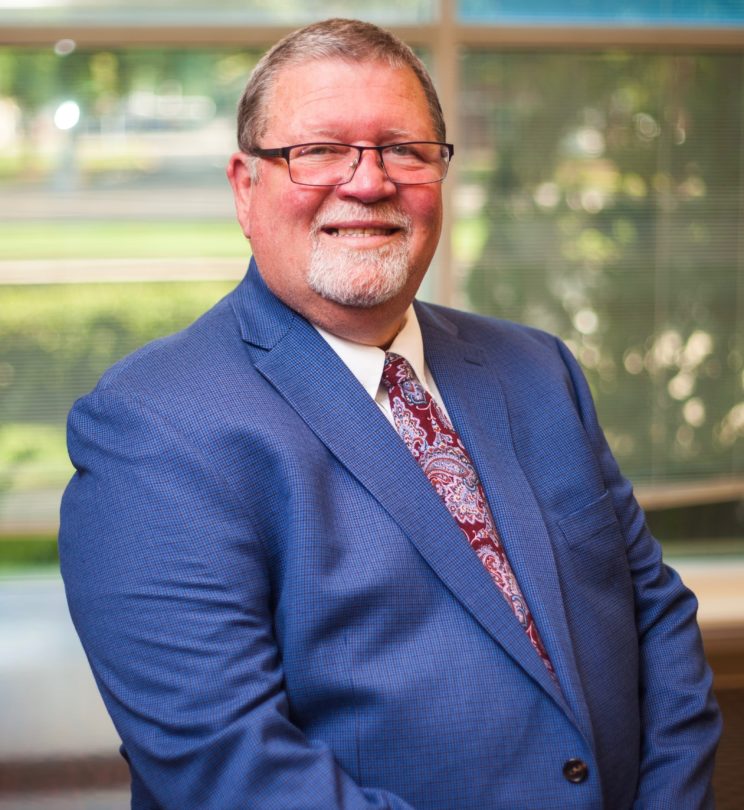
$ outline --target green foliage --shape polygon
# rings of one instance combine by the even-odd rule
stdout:
[[[193,282],[189,283],[154,283],[11,286],[0,287],[0,421],[0,492],[59,486],[68,479],[72,471],[65,450],[65,418],[74,400],[93,387],[103,371],[121,357],[156,337],[171,333],[189,324],[234,286],[231,282]]]
[[[32,490],[58,485],[60,481],[66,481],[71,476],[73,469],[67,457],[64,425],[40,423],[11,422],[0,426],[0,492],[11,489],[15,491]]]
[[[10,286],[0,287],[0,309],[3,313],[0,329],[0,421],[60,422],[75,397],[91,387],[106,368],[118,359],[153,338],[174,332],[188,324],[234,286],[231,282],[152,283]]]
[[[233,114],[235,100],[259,56],[259,51],[215,49],[144,48],[99,50],[80,48],[64,56],[57,56],[52,49],[0,48],[0,95],[14,98],[25,112],[33,113],[45,104],[57,103],[74,91],[76,98],[89,116],[109,112],[120,98],[140,89],[167,92],[174,89],[188,95],[205,94],[214,100],[216,111]]]
[[[27,536],[0,536],[0,573],[13,573],[23,569],[56,568],[59,564],[58,550],[56,537],[45,535],[31,535]]]
[[[742,257],[740,184],[744,165],[741,158],[742,58],[739,54],[538,53],[504,54],[473,50],[463,60],[463,81],[471,142],[459,148],[461,214],[452,239],[471,306],[482,312],[524,322],[562,335],[586,370],[605,430],[624,471],[638,480],[743,473],[744,404],[740,382],[744,361],[739,296]]]

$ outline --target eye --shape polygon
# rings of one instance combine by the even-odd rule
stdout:
[[[419,156],[415,148],[415,144],[402,143],[404,144],[394,144],[388,147],[386,151],[389,151],[391,155],[398,157],[402,157]]]
[[[417,167],[421,164],[431,163],[433,157],[431,150],[431,145],[423,142],[403,142],[405,143],[393,144],[385,147],[384,155],[389,161],[393,161],[402,166]]]
[[[293,150],[292,158],[314,158],[335,157],[348,154],[348,146],[340,144],[326,143],[313,143],[304,145]]]

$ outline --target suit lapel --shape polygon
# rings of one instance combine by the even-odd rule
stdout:
[[[371,493],[412,541],[426,562],[454,596],[519,665],[523,667],[570,716],[571,712],[508,606],[398,434],[343,362],[309,323],[283,305],[268,291],[254,266],[233,300],[243,339],[263,349],[255,358],[255,367],[289,403],[336,458]],[[544,524],[533,517],[539,513],[512,451],[506,452],[508,425],[502,398],[492,396],[494,381],[477,348],[456,339],[453,334],[428,324],[424,337],[427,360],[455,423],[478,469],[513,566],[540,628],[552,627],[559,602],[555,572],[534,572],[534,558],[527,559],[522,538],[526,535],[539,549],[537,568],[541,568],[547,542]],[[478,405],[457,392],[471,389],[483,395],[496,429],[482,434],[483,416]],[[559,643],[549,644],[552,635],[544,639],[555,665]],[[513,525],[503,504],[508,503],[512,515],[519,515],[519,528]],[[484,461],[493,458],[501,460],[497,466]],[[503,481],[509,482],[506,498]]]
[[[591,725],[584,701],[563,603],[563,597],[550,539],[539,504],[521,466],[513,444],[507,400],[500,379],[503,369],[479,347],[461,340],[454,325],[424,307],[417,306],[423,335],[427,362],[455,426],[471,456],[482,482],[498,530],[512,567],[534,618],[575,718],[582,718],[581,727],[591,735]],[[554,687],[541,662],[535,667],[532,659],[537,657],[528,642],[532,658],[520,647],[520,663],[547,687]]]

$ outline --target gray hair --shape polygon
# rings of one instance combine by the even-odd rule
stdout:
[[[241,151],[248,152],[252,146],[256,146],[266,130],[268,121],[267,102],[279,72],[286,67],[321,59],[341,59],[348,62],[364,62],[381,61],[395,68],[408,67],[414,72],[425,94],[437,138],[446,141],[446,129],[442,109],[430,75],[422,62],[408,45],[389,32],[373,24],[356,20],[335,18],[309,25],[291,33],[274,45],[258,62],[251,75],[238,106],[238,145]]]

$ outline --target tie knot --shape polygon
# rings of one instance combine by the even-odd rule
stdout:
[[[416,376],[411,366],[407,360],[401,356],[394,353],[386,352],[382,378],[382,384],[388,391],[393,387],[409,381],[417,382]]]

